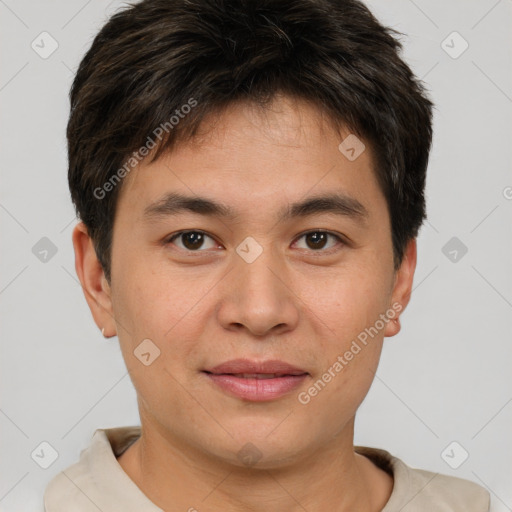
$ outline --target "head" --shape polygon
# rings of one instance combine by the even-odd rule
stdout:
[[[116,334],[138,395],[141,421],[203,453],[235,462],[238,450],[248,441],[260,447],[268,466],[316,452],[350,425],[373,380],[384,338],[398,333],[399,324],[393,321],[409,302],[416,259],[416,236],[425,216],[425,178],[432,135],[430,100],[399,54],[401,46],[391,29],[381,26],[364,5],[354,0],[283,1],[153,0],[135,4],[114,15],[100,31],[81,63],[72,86],[68,138],[70,191],[81,223],[74,230],[76,268],[95,321],[109,335]],[[259,403],[230,396],[211,383],[204,371],[235,357],[257,360],[281,359],[305,371],[306,376],[300,387],[280,398]],[[295,411],[272,436],[268,435],[291,408]],[[138,356],[141,350],[151,353],[145,365]]]

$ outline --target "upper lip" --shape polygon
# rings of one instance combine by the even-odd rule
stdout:
[[[280,360],[254,361],[247,359],[235,359],[223,363],[214,367],[203,370],[207,372],[217,374],[267,374],[290,375],[300,375],[308,373],[304,370]]]

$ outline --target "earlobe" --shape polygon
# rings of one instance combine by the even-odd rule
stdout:
[[[395,317],[391,321],[387,323],[385,331],[385,337],[391,337],[396,335],[401,330],[399,315],[401,315],[408,304],[411,296],[414,275],[417,259],[417,248],[416,239],[412,239],[408,243],[399,269],[396,271],[395,276],[390,309],[396,312]]]
[[[400,332],[401,328],[399,316],[398,317],[399,313],[397,313],[395,318],[391,319],[386,325],[384,337],[390,337],[394,336]]]
[[[103,269],[97,257],[92,240],[84,223],[80,222],[75,227],[73,231],[72,238],[75,255],[75,268],[83,290],[85,298],[88,304],[96,324],[102,331],[103,337],[110,337],[116,335],[116,326],[112,306],[110,286],[105,278]]]

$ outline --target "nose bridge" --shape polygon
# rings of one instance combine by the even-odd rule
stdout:
[[[283,329],[293,327],[297,321],[298,315],[293,293],[286,282],[284,267],[277,253],[271,249],[271,242],[264,243],[248,237],[237,248],[233,260],[234,269],[229,274],[221,307],[219,312],[221,321],[226,328],[235,324],[244,326],[254,334],[262,335],[279,326]]]
[[[254,297],[258,295],[267,296],[267,300],[275,299],[276,295],[280,295],[282,291],[281,289],[284,285],[276,276],[278,273],[277,269],[281,267],[280,263],[273,252],[269,242],[257,257],[252,260],[248,260],[240,256],[241,261],[238,261],[236,270],[240,279],[245,282],[247,289],[247,298]],[[251,247],[249,253],[254,253],[255,249]],[[240,253],[243,249],[243,246],[238,248]]]

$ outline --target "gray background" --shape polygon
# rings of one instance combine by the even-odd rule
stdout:
[[[383,447],[410,465],[472,480],[490,489],[494,511],[512,510],[512,388],[511,384],[512,238],[511,112],[512,108],[511,24],[512,0],[372,1],[367,3],[381,21],[405,33],[403,56],[419,77],[425,80],[437,108],[434,123],[435,135],[427,182],[428,221],[421,230],[414,293],[402,320],[401,334],[386,340],[380,367],[370,393],[361,407],[356,422],[356,444]],[[41,511],[43,489],[52,476],[77,460],[96,428],[138,424],[135,394],[118,349],[117,338],[105,341],[93,322],[75,274],[70,234],[76,221],[67,190],[65,133],[68,111],[68,93],[73,73],[98,29],[121,2],[50,0],[39,2],[0,0],[1,102],[1,176],[0,205],[1,243],[0,305],[2,353],[0,373],[2,392],[0,409],[1,451],[0,510],[5,511]],[[46,470],[39,466],[51,451],[39,448],[43,440],[51,444],[59,456]],[[30,46],[38,44],[38,52],[50,51],[52,42],[43,32],[47,31],[59,47],[45,59]],[[40,253],[43,236],[50,239],[57,253]],[[455,31],[470,45],[460,56],[464,44]],[[470,456],[456,469],[449,467],[459,465],[466,451]],[[31,458],[34,451],[45,456]]]

